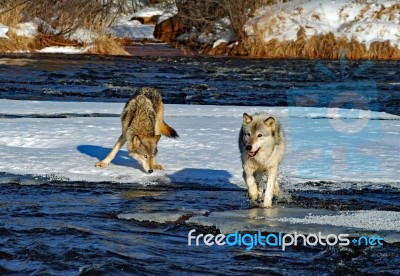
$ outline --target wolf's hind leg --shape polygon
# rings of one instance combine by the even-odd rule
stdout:
[[[164,113],[164,104],[161,102],[159,105],[157,110],[156,111],[155,131],[155,135],[161,135],[162,133],[161,129],[162,129]]]
[[[109,164],[115,157],[118,152],[125,143],[127,141],[122,133],[121,135],[112,149],[108,155],[101,161],[97,162],[95,166],[98,167],[107,167]]]

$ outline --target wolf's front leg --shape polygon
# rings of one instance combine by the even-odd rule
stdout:
[[[156,170],[164,170],[164,167],[160,164],[155,161],[154,160],[155,163],[153,165],[153,169]]]
[[[273,167],[269,170],[268,174],[266,192],[265,190],[264,200],[262,205],[264,208],[268,208],[272,207],[272,201],[274,189],[275,184],[277,180],[278,170],[278,168],[277,167]]]
[[[101,161],[97,162],[95,166],[98,167],[107,167],[109,164],[114,158],[123,145],[125,144],[126,140],[123,134],[121,134],[121,135],[112,149],[108,155]]]
[[[259,172],[256,172],[254,175],[258,190],[258,196],[257,200],[262,200],[263,197],[264,187],[262,180],[263,174]]]
[[[248,187],[248,197],[252,200],[256,201],[258,197],[258,190],[256,181],[254,177],[254,170],[253,170],[249,168],[244,168],[244,176],[243,174],[246,183]]]
[[[276,180],[275,183],[273,191],[273,195],[278,197],[280,193],[280,189],[278,180]]]

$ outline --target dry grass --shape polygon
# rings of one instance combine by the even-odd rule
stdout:
[[[377,42],[371,43],[369,49],[362,43],[354,39],[349,41],[345,38],[337,38],[331,33],[311,37],[308,40],[305,35],[305,31],[302,27],[297,34],[297,39],[293,41],[279,41],[275,39],[265,42],[262,32],[257,32],[257,35],[247,40],[244,45],[247,49],[250,56],[256,57],[279,58],[307,58],[330,59],[341,59],[343,52],[346,58],[351,59],[400,59],[400,50],[391,45],[389,41],[383,42]]]
[[[0,41],[0,52],[4,53],[25,52],[31,52],[33,49],[33,44],[32,44],[34,39],[29,37],[24,37],[16,35],[14,32],[10,31],[9,30],[8,35],[9,39],[5,38],[1,38]]]
[[[94,45],[86,52],[89,54],[110,55],[129,55],[129,54],[124,48],[124,43],[122,40],[106,35],[101,35],[94,41]]]
[[[111,55],[129,55],[124,48],[124,44],[127,41],[107,36],[100,36],[94,41],[93,45],[85,45],[82,43],[65,39],[62,35],[40,34],[34,37],[29,37],[19,36],[9,30],[8,35],[9,39],[0,39],[0,52],[3,53],[28,52],[34,52],[40,49],[51,46],[68,46],[77,47],[90,46],[87,52],[88,54]]]
[[[41,49],[46,47],[55,46],[63,46],[82,47],[84,43],[75,42],[77,41],[72,41],[67,39],[63,36],[61,35],[45,34],[38,34],[33,40],[32,44],[32,48],[35,49]]]
[[[95,39],[94,43],[90,45],[69,40],[60,35],[46,34],[39,34],[34,37],[29,37],[19,36],[9,30],[8,35],[9,39],[4,38],[0,39],[0,53],[30,52],[34,52],[43,48],[53,46],[63,46],[82,47],[86,46],[89,50],[85,53],[89,54],[110,55],[129,55],[129,53],[123,48],[127,41],[109,36],[105,35],[102,35]]]
[[[379,11],[374,12],[373,17],[377,19],[381,19],[382,17],[386,16],[390,19],[388,20],[392,20],[399,14],[400,10],[400,4],[394,4],[388,7],[384,7],[382,4]]]
[[[34,38],[18,36],[14,31],[10,30],[7,33],[8,38],[0,38],[0,52],[7,53],[19,51],[22,52],[28,52],[32,51],[33,47],[32,43]],[[22,12],[25,6],[21,4],[21,5],[16,4],[12,2],[8,2],[2,6],[3,11],[0,14],[0,23],[7,26],[12,27],[16,27],[21,21],[23,17]]]
[[[337,37],[332,33],[310,37],[306,36],[303,26],[298,31],[296,39],[291,41],[282,41],[275,39],[265,41],[265,34],[273,34],[280,31],[279,23],[285,19],[277,20],[278,15],[274,14],[271,9],[265,16],[266,20],[260,21],[252,25],[254,35],[245,39],[242,44],[250,56],[258,57],[279,58],[309,58],[332,59],[338,59],[344,55],[349,59],[400,59],[400,49],[393,45],[389,41],[377,42],[373,42],[368,46],[354,38],[350,40],[344,37]],[[372,13],[372,17],[376,19],[385,17],[392,21],[400,13],[400,4],[395,4],[387,7],[380,6],[376,11]],[[373,4],[360,0],[359,2],[365,4],[365,6],[356,17],[356,21],[362,21]],[[314,13],[312,17],[319,20],[318,14]]]
[[[2,11],[0,13],[0,23],[9,27],[15,27],[20,23],[22,22],[23,16],[23,11],[27,5],[23,4],[19,4],[12,1],[5,1],[5,2],[1,7]]]
[[[34,52],[43,48],[51,46],[72,46],[76,47],[91,46],[88,53],[93,54],[116,55],[128,55],[123,46],[128,42],[112,37],[106,34],[108,27],[116,17],[110,12],[112,0],[106,0],[102,2],[104,5],[97,1],[71,0],[65,0],[55,1],[47,0],[43,1],[25,0],[4,0],[0,2],[0,23],[10,27],[10,29],[7,34],[8,38],[0,39],[0,52]],[[18,36],[11,30],[20,23],[39,18],[43,23],[38,28],[38,33],[34,38]],[[81,43],[67,39],[68,35],[79,28],[84,28],[97,34],[97,39],[90,45],[85,45]]]

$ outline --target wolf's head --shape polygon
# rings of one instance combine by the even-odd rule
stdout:
[[[153,167],[155,164],[155,160],[157,153],[157,144],[160,139],[161,135],[150,136],[146,137],[140,137],[136,134],[128,143],[129,155],[138,161],[142,165],[144,170],[149,173],[153,173]]]
[[[244,112],[243,117],[242,131],[243,139],[245,143],[245,148],[248,154],[248,156],[252,158],[255,157],[260,150],[272,149],[275,142],[276,122],[274,118],[270,116],[263,114],[255,114],[251,116]]]

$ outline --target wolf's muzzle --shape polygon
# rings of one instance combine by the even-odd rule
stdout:
[[[250,145],[246,145],[246,150],[250,151],[252,148],[252,146]]]

